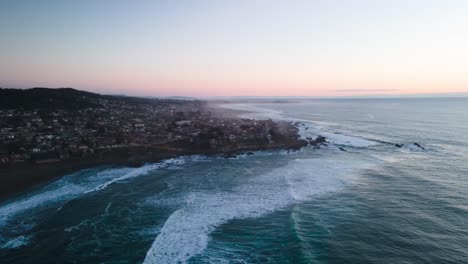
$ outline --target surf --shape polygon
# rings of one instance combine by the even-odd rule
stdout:
[[[2,236],[0,236],[0,245],[7,248],[24,246],[28,244],[31,237],[25,237],[24,234],[30,231],[36,224],[39,219],[37,214],[44,209],[55,208],[59,210],[70,201],[86,195],[90,195],[95,192],[103,191],[110,186],[119,182],[146,175],[155,170],[168,167],[180,165],[185,163],[186,157],[180,157],[161,161],[160,163],[148,164],[138,168],[126,168],[88,169],[64,176],[60,179],[45,186],[31,193],[25,194],[24,196],[9,200],[0,205],[0,230],[9,230],[9,236],[2,231]],[[16,222],[27,214],[26,224],[19,224]],[[192,158],[197,160],[197,157]]]
[[[352,175],[356,176],[358,171],[367,167],[369,163],[356,160],[351,160],[344,162],[338,157],[331,156],[326,158],[304,159],[297,158],[290,161],[286,166],[275,169],[271,172],[260,175],[248,175],[248,179],[244,184],[234,187],[231,192],[204,191],[188,192],[180,195],[178,208],[165,222],[159,234],[155,239],[151,247],[147,252],[144,263],[148,264],[157,263],[186,263],[190,258],[204,252],[210,240],[210,235],[217,227],[234,219],[256,218],[288,207],[295,204],[310,201],[317,197],[338,191],[351,181]],[[158,204],[174,204],[174,197],[167,198],[167,203],[164,197],[158,197]]]

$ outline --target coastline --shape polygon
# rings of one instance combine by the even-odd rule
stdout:
[[[17,195],[57,179],[63,176],[85,169],[102,166],[120,166],[139,167],[147,163],[155,163],[163,160],[182,156],[199,155],[231,157],[242,154],[258,151],[287,149],[285,150],[294,150],[299,149],[307,145],[300,135],[300,129],[296,126],[287,122],[275,121],[276,124],[282,127],[286,135],[283,140],[266,145],[252,144],[245,144],[236,148],[227,148],[223,145],[213,149],[201,149],[186,147],[180,147],[175,148],[158,145],[134,146],[126,146],[103,151],[104,152],[89,155],[85,157],[69,159],[46,163],[37,163],[29,162],[18,164],[0,165],[0,203]],[[255,113],[252,111],[247,111],[232,109],[222,108],[218,106],[210,106],[215,112],[224,118],[233,120],[240,119],[242,115]]]

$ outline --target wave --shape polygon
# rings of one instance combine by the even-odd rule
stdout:
[[[31,236],[19,236],[3,244],[0,248],[5,249],[14,249],[22,247],[28,244],[31,238]]]
[[[155,169],[155,165],[145,165],[145,166],[135,169],[119,177],[115,178],[112,179],[93,188],[83,192],[83,194],[87,194],[89,193],[98,191],[103,190],[109,186],[110,185],[119,181],[121,181],[139,176],[144,175]]]
[[[119,178],[123,174],[127,174],[130,168],[119,168],[115,169],[106,169],[99,172],[96,170],[90,169],[81,171],[65,176],[61,179],[54,182],[42,188],[35,192],[17,200],[9,201],[0,206],[0,227],[6,224],[8,220],[19,214],[50,204],[67,201],[76,197],[84,193],[91,187],[113,178]]]
[[[342,146],[354,147],[361,148],[373,146],[379,144],[379,142],[374,140],[365,139],[361,137],[347,135],[328,132],[323,129],[332,123],[313,121],[295,117],[290,117],[286,115],[281,111],[259,107],[251,104],[225,104],[219,106],[226,108],[250,111],[253,113],[242,114],[239,116],[243,118],[262,119],[269,119],[292,122],[296,123],[299,122],[299,134],[303,140],[309,137],[314,137],[320,135],[325,136],[331,144]]]
[[[87,188],[74,184],[64,182],[66,181],[61,181],[60,184],[64,186],[54,186],[55,188],[51,190],[45,190],[36,194],[29,196],[18,201],[11,202],[0,207],[0,227],[6,224],[8,220],[21,213],[43,206],[47,204],[58,202],[64,200],[69,199],[77,195],[82,193]],[[59,185],[58,183],[53,185]]]
[[[144,175],[159,168],[182,164],[186,161],[184,157],[165,160],[159,163],[147,165],[137,168],[114,168],[101,171],[94,169],[83,170],[66,176],[22,198],[8,201],[0,206],[0,243],[4,243],[4,246],[11,242],[22,237],[17,235],[26,232],[34,226],[34,214],[43,208],[48,208],[55,206],[60,210],[67,202],[83,195],[104,190],[109,186],[117,182]],[[14,220],[28,213],[27,224],[18,225]],[[193,156],[193,159],[200,161],[201,157]],[[17,237],[12,239],[12,235]],[[6,235],[8,229],[8,235]]]
[[[4,243],[3,247],[9,248],[13,245],[17,245],[21,241],[22,245],[26,245],[30,239],[21,238],[35,225],[37,214],[40,210],[57,207],[59,211],[63,205],[81,195],[88,189],[114,177],[119,177],[132,169],[126,168],[116,168],[114,169],[106,169],[102,171],[95,169],[89,169],[70,174],[23,197],[18,199],[7,201],[0,206],[0,243]]]
[[[167,167],[171,165],[179,165],[184,163],[185,159],[183,157],[165,160],[159,163],[147,165],[136,169],[128,168],[107,169],[98,173],[96,170],[85,170],[67,176],[41,189],[36,192],[21,199],[9,202],[0,206],[0,227],[5,224],[7,220],[21,213],[49,204],[72,199],[83,194],[103,190],[113,183],[140,176],[145,175],[151,171],[163,167]]]
[[[305,139],[309,137],[314,137],[320,135],[326,137],[328,142],[334,145],[351,147],[362,148],[373,146],[380,144],[381,143],[374,140],[366,139],[360,137],[341,134],[327,132],[317,129],[314,125],[310,123],[303,122],[298,125],[299,130],[299,134],[302,139]]]
[[[355,171],[367,167],[369,163],[352,159],[344,160],[333,156],[328,158],[312,159],[297,159],[292,161],[286,166],[258,176],[253,175],[244,185],[239,186],[228,192],[224,191],[189,192],[181,197],[182,206],[168,218],[146,255],[144,263],[148,264],[155,263],[185,263],[192,257],[203,252],[208,245],[210,233],[220,225],[234,219],[257,217],[288,207],[298,202],[309,201],[315,197],[339,190],[352,179]],[[174,204],[174,197],[170,197],[167,204]],[[158,197],[158,203],[165,203],[163,197]]]
[[[378,142],[371,140],[365,139],[360,137],[334,133],[322,132],[321,134],[327,138],[327,141],[334,145],[341,146],[353,147],[358,148],[364,148],[374,146],[379,144]]]
[[[117,182],[122,181],[140,176],[146,175],[150,172],[159,169],[163,167],[167,167],[171,165],[180,165],[185,163],[185,157],[181,157],[179,158],[173,158],[162,161],[163,162],[153,164],[145,165],[139,168],[133,170],[126,174],[108,181],[92,189],[85,192],[84,194],[85,194],[102,190],[106,189],[109,186]]]

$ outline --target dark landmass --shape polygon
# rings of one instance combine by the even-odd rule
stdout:
[[[272,149],[298,149],[309,143],[299,139],[298,130],[294,125],[286,122],[275,122],[271,120],[238,119],[235,112],[214,108],[203,101],[141,98],[124,96],[103,95],[66,88],[55,89],[41,88],[25,89],[0,89],[0,199],[4,199],[14,194],[41,183],[81,169],[102,165],[115,165],[136,166],[177,156],[198,154],[231,156],[243,152]]]

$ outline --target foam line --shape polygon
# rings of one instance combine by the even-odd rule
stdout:
[[[28,244],[31,237],[27,236],[19,236],[15,238],[10,240],[3,244],[0,248],[7,249],[14,249],[22,247]]]
[[[238,110],[243,110],[250,111],[253,113],[242,114],[239,116],[243,118],[262,119],[269,119],[286,121],[293,122],[301,122],[298,126],[300,135],[302,139],[309,137],[313,137],[320,135],[327,137],[328,141],[333,144],[341,146],[356,147],[360,148],[373,146],[378,144],[378,142],[354,136],[332,133],[320,130],[318,126],[315,123],[308,120],[293,118],[285,116],[283,112],[276,110],[267,109],[249,104],[221,104],[220,107]]]
[[[145,175],[154,170],[171,165],[179,165],[185,163],[185,161],[183,157],[179,158],[174,158],[163,161],[159,163],[142,166],[142,167],[135,169],[120,177],[112,179],[92,189],[85,191],[84,194],[103,190],[107,188],[109,186],[117,182]]]
[[[166,160],[156,164],[146,165],[137,169],[125,168],[108,169],[99,172],[96,170],[85,170],[69,175],[65,176],[61,179],[50,184],[37,191],[22,198],[6,202],[0,206],[0,228],[12,228],[17,233],[21,233],[31,228],[31,226],[26,227],[16,225],[12,220],[25,213],[34,213],[34,210],[52,204],[56,204],[59,211],[66,202],[81,195],[106,189],[109,186],[117,182],[147,174],[149,172],[162,167],[168,167],[172,165],[179,165],[185,162],[186,157],[180,157]],[[10,238],[2,237],[0,233],[0,242],[8,241]],[[193,160],[200,160],[201,157],[193,156]],[[25,239],[17,240],[27,243]],[[11,246],[17,242],[12,242]]]
[[[338,157],[334,156],[329,158],[313,159],[300,159],[290,162],[287,166],[274,170],[269,173],[258,176],[253,176],[243,185],[236,188],[230,192],[192,192],[185,194],[181,199],[184,204],[168,218],[146,255],[144,263],[148,264],[159,263],[185,263],[192,257],[203,252],[208,245],[210,233],[220,225],[234,219],[257,217],[286,207],[298,202],[308,201],[318,196],[339,190],[353,178],[355,170],[365,168],[368,163],[351,159],[344,160]],[[164,198],[160,197],[158,203],[164,203]],[[169,203],[174,203],[171,196]]]
[[[299,130],[299,134],[302,139],[306,139],[308,136],[313,138],[319,135],[326,137],[328,142],[335,145],[340,146],[344,146],[361,148],[373,146],[379,144],[379,142],[362,138],[361,137],[345,135],[341,134],[331,133],[319,130],[314,126],[310,123],[303,122],[298,125]]]

